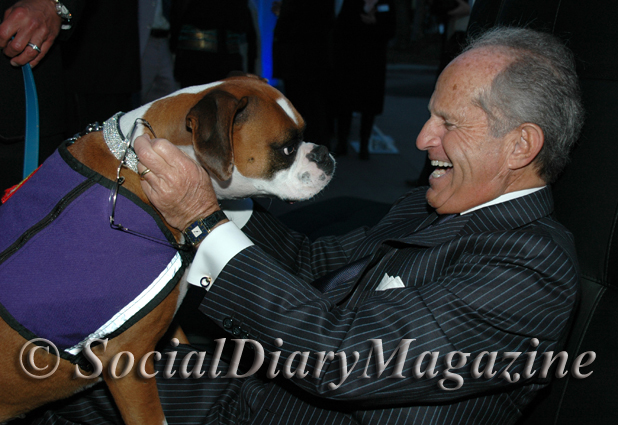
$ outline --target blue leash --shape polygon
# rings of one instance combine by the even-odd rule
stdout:
[[[24,157],[23,178],[27,177],[38,167],[39,147],[39,113],[37,92],[32,71],[30,64],[22,65],[26,98],[26,120],[25,143]]]

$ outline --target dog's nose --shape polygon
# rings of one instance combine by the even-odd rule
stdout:
[[[323,171],[328,175],[332,174],[334,170],[334,162],[330,156],[329,151],[326,147],[321,145],[316,145],[307,156],[308,159],[316,163],[319,169]]]
[[[315,162],[319,164],[329,159],[329,152],[327,148],[325,146],[321,145],[316,145],[311,151],[308,155],[308,159]]]

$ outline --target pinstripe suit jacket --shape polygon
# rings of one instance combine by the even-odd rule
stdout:
[[[264,369],[270,366],[273,352],[280,352],[277,378],[265,379],[263,371],[243,379],[186,379],[157,377],[159,392],[169,424],[251,423],[256,424],[504,424],[514,422],[539,389],[547,385],[550,378],[540,378],[541,352],[560,350],[577,297],[578,285],[577,265],[571,234],[549,216],[554,205],[548,187],[529,195],[454,218],[442,224],[424,228],[431,220],[423,188],[404,196],[373,229],[360,229],[342,237],[322,238],[312,243],[304,237],[287,229],[266,212],[256,210],[243,230],[257,244],[242,251],[228,263],[200,305],[200,310],[232,334],[228,338],[247,337],[258,342],[265,350]],[[94,388],[37,419],[36,423],[62,424],[85,423],[98,424],[121,423],[104,386]],[[323,295],[309,284],[326,273],[370,254],[373,258],[359,277]],[[377,350],[371,351],[371,339],[381,339],[385,364],[403,339],[413,339],[407,350],[401,373],[405,378],[394,377],[395,359],[386,365],[379,378],[376,368]],[[448,352],[471,353],[463,367],[450,371],[462,377],[464,386],[455,390],[440,389],[439,383],[452,389],[455,382],[445,369]],[[350,375],[342,384],[341,354],[325,362],[318,377],[314,376],[317,352],[345,352]],[[480,364],[480,371],[493,369],[494,377],[473,378],[471,363],[483,351],[498,353],[493,367],[487,366],[487,355]],[[289,370],[300,370],[298,359],[308,352],[305,378],[284,378],[285,362],[297,352]],[[406,287],[376,292],[384,274],[399,276]],[[526,359],[534,358],[532,377],[511,383],[502,375],[507,367],[511,377],[524,371]],[[434,370],[436,377],[414,375],[423,352],[437,353],[433,369],[428,354],[420,364],[419,371]],[[192,347],[178,347],[174,371]],[[523,352],[512,366],[502,357],[504,352]],[[165,356],[155,367],[161,372],[167,361]],[[456,367],[459,357],[454,356],[449,363]],[[354,352],[358,352],[358,362],[354,365]],[[537,337],[538,347],[530,342]]]
[[[472,359],[483,351],[503,353],[535,351],[530,339],[539,339],[536,371],[541,351],[559,351],[576,300],[578,284],[577,263],[571,233],[550,217],[554,205],[549,187],[529,195],[454,218],[442,224],[417,230],[430,215],[425,199],[425,190],[417,190],[402,198],[372,230],[361,229],[343,237],[318,239],[314,243],[278,225],[269,214],[256,212],[244,230],[257,244],[241,252],[227,265],[202,303],[201,310],[218,324],[232,318],[235,326],[262,345],[266,353],[281,351],[279,370],[294,352],[310,352],[306,378],[280,379],[269,391],[254,423],[346,423],[341,417],[365,424],[405,423],[439,424],[454,423],[511,423],[547,380],[536,375],[512,384],[499,376],[506,366],[505,361],[497,361],[495,378],[473,379],[470,370]],[[371,359],[366,378],[361,378],[371,348],[370,339],[381,339],[386,361],[402,339],[416,339],[410,344],[402,373],[406,378],[387,378],[394,371],[394,360],[385,369],[381,378],[376,378],[375,358]],[[370,254],[374,258],[360,277],[323,295],[307,283],[330,271]],[[453,350],[471,354],[466,366],[456,371],[465,381],[460,389],[447,391],[437,386],[445,368],[444,357]],[[342,375],[338,359],[326,363],[318,379],[311,375],[317,352],[346,352],[350,369],[353,351],[359,352],[359,363],[344,383],[334,390],[327,384],[339,384]],[[414,362],[424,351],[439,352],[435,378],[414,378]],[[406,288],[375,291],[384,274],[400,277]],[[509,370],[521,372],[526,354],[522,354]],[[281,348],[274,344],[275,337],[284,340]]]

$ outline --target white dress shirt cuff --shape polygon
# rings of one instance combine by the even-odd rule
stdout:
[[[237,254],[244,249],[253,245],[252,241],[240,230],[234,222],[227,222],[214,229],[202,242],[198,248],[194,259],[191,265],[187,276],[187,280],[190,284],[201,287],[209,290],[220,273],[230,260]]]

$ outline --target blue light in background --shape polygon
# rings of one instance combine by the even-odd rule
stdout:
[[[261,76],[272,82],[272,75],[273,71],[272,60],[272,53],[273,33],[277,18],[271,11],[272,4],[273,0],[252,0],[256,6],[258,13],[259,34],[261,43]]]

